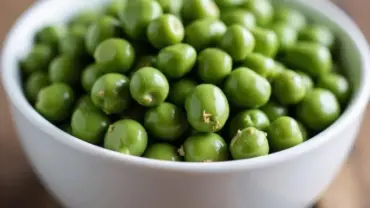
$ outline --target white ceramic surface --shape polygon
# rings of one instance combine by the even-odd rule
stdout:
[[[253,159],[220,163],[196,164],[165,162],[123,155],[88,144],[66,134],[53,126],[32,109],[21,92],[17,62],[31,47],[32,34],[43,25],[50,23],[57,23],[67,19],[70,15],[87,6],[97,6],[105,1],[99,0],[51,0],[39,2],[25,12],[12,29],[5,43],[2,56],[3,84],[7,93],[13,119],[23,147],[35,171],[45,185],[65,207],[76,208],[214,208],[303,208],[313,203],[331,182],[345,160],[355,140],[370,93],[369,59],[370,55],[366,46],[367,42],[357,27],[345,14],[329,2],[318,0],[303,1],[287,0],[274,2],[285,2],[303,11],[307,14],[329,26],[337,33],[342,42],[342,52],[351,81],[355,84],[355,92],[349,108],[337,122],[324,132],[303,144],[285,151],[264,157]]]

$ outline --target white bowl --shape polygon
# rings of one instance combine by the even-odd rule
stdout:
[[[34,170],[51,193],[66,207],[77,208],[145,208],[149,207],[160,208],[279,208],[301,208],[313,204],[334,178],[347,157],[356,138],[370,93],[370,56],[365,38],[354,23],[340,10],[330,2],[321,0],[304,1],[286,0],[284,2],[302,11],[313,19],[327,25],[335,31],[342,43],[342,55],[349,78],[354,85],[354,94],[349,106],[337,122],[320,134],[299,146],[268,156],[246,160],[201,164],[165,162],[124,155],[88,144],[65,133],[55,127],[38,114],[26,100],[22,92],[17,63],[18,59],[28,52],[32,44],[32,36],[38,28],[46,24],[64,21],[81,9],[100,5],[107,1],[97,0],[50,0],[36,3],[23,14],[11,30],[5,43],[2,56],[3,84],[7,93],[13,119],[23,147]]]

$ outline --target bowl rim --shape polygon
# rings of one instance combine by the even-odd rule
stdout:
[[[325,11],[323,15],[330,19],[342,30],[346,32],[355,46],[361,56],[361,84],[355,97],[352,98],[351,103],[336,122],[319,134],[300,145],[283,151],[265,156],[249,159],[210,163],[199,163],[177,162],[155,160],[134,156],[125,155],[93,145],[78,139],[64,132],[43,118],[28,102],[23,94],[22,88],[17,85],[16,77],[11,72],[14,68],[9,61],[10,44],[16,41],[12,36],[22,30],[21,26],[26,19],[31,17],[34,12],[48,5],[57,2],[52,0],[50,1],[40,1],[35,3],[20,16],[9,32],[4,42],[1,59],[2,73],[2,81],[9,103],[14,107],[36,128],[48,135],[60,143],[83,153],[120,163],[125,163],[136,166],[155,169],[165,169],[169,171],[174,171],[204,173],[217,173],[255,169],[278,164],[282,162],[296,158],[303,154],[310,152],[333,139],[336,132],[343,129],[356,119],[367,104],[370,93],[370,56],[367,41],[357,25],[352,21],[350,17],[333,3],[329,1],[296,1],[301,5],[317,11]]]

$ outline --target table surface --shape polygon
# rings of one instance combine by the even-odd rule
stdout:
[[[40,184],[30,168],[24,156],[14,131],[5,101],[5,96],[3,90],[0,86],[0,103],[0,143],[0,207],[8,208],[12,207],[16,208],[20,207],[37,208],[57,208],[58,206]],[[370,199],[366,196],[370,191],[370,166],[367,165],[366,159],[370,157],[370,142],[367,138],[370,130],[363,127],[370,125],[370,106],[369,106],[361,132],[351,155],[341,172],[318,204],[319,208],[355,208],[370,207]],[[7,32],[16,19],[34,0],[21,0],[17,1],[5,0],[1,0],[0,13],[0,41],[3,40]],[[370,19],[370,14],[367,10],[370,6],[370,1],[366,0],[334,0],[351,15],[370,40],[370,25],[367,21]]]

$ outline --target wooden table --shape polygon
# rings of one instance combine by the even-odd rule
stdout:
[[[25,158],[13,129],[6,104],[3,90],[0,85],[0,121],[0,208],[57,208],[58,206],[39,183],[32,172]],[[370,191],[370,167],[367,162],[367,158],[370,158],[370,142],[367,135],[370,133],[369,129],[363,128],[351,156],[336,180],[320,201],[318,207],[327,208],[361,208],[370,207],[370,200],[367,196]],[[16,1],[6,0],[1,0],[0,12],[1,16],[0,21],[0,40],[3,40],[4,36],[15,20],[27,6],[31,4],[34,0],[20,0]],[[366,0],[334,0],[350,14],[360,26],[364,33],[370,38],[370,24],[367,22],[370,18],[370,14],[367,10],[370,6],[370,1]],[[364,126],[370,126],[370,106],[363,125]]]

